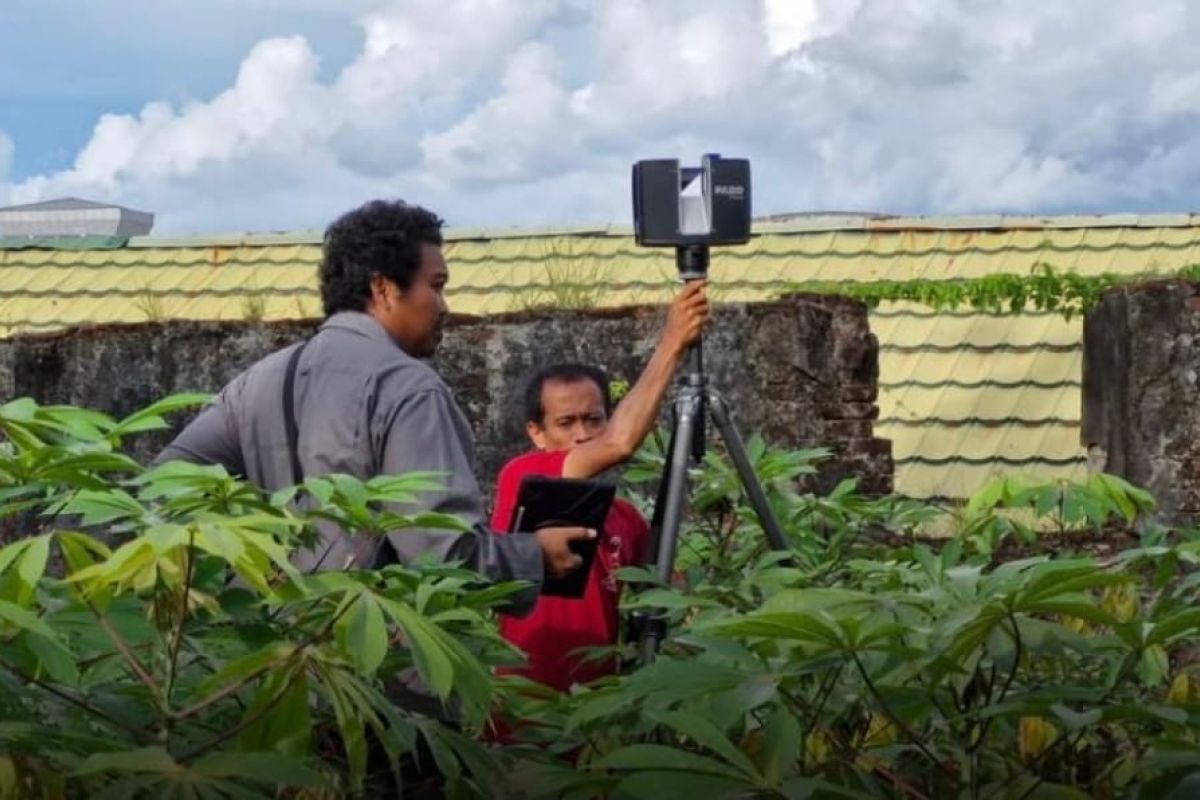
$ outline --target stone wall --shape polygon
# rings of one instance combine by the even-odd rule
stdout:
[[[892,487],[891,443],[874,437],[878,345],[868,326],[865,307],[856,301],[820,295],[797,295],[774,303],[718,305],[705,342],[705,371],[728,399],[744,437],[759,431],[770,443],[793,446],[832,444],[838,453],[816,479],[813,488],[826,491],[844,476],[858,476],[864,492],[887,493]],[[31,396],[43,403],[66,403],[93,407],[115,415],[127,414],[167,394],[184,391],[214,391],[256,359],[313,331],[316,322],[270,323],[171,322],[94,328],[0,341],[0,397]],[[562,311],[452,320],[435,363],[451,386],[477,432],[481,484],[488,487],[504,460],[525,446],[520,398],[524,378],[535,368],[559,360],[582,360],[604,366],[614,378],[633,382],[655,344],[664,314],[663,306],[583,312]],[[134,445],[136,455],[147,459],[167,440],[165,435],[144,437]]]
[[[1161,521],[1172,524],[1193,524],[1200,520],[1200,361],[1200,284],[1184,281],[1162,281],[1108,290],[1084,319],[1083,401],[1081,439],[1088,452],[1090,469],[1116,474],[1151,492],[1159,503]]]

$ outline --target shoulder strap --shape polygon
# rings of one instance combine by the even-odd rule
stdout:
[[[298,446],[298,428],[295,413],[294,383],[300,355],[308,344],[307,340],[295,349],[291,355],[287,364],[284,380],[283,391],[283,411],[294,485],[302,482],[304,476],[299,457]]]

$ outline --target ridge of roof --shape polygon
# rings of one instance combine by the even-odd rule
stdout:
[[[1200,227],[1200,212],[1146,214],[1124,213],[1085,215],[1047,215],[900,216],[817,214],[776,222],[756,222],[753,235],[820,233],[842,231],[852,232],[955,231],[1057,230],[1089,228],[1173,228]],[[126,248],[177,248],[320,245],[324,234],[317,229],[290,232],[144,235],[129,237]],[[466,227],[445,229],[445,240],[450,242],[567,236],[632,237],[632,226],[625,224],[583,224],[539,227]],[[21,245],[28,248],[62,249],[62,237],[52,237],[43,242],[38,238],[23,237]]]
[[[99,234],[73,235],[54,234],[38,236],[0,236],[0,250],[59,250],[63,251],[78,250],[110,250],[124,248],[127,244],[129,237]]]
[[[132,211],[138,213],[148,213],[117,204],[86,199],[69,196],[34,202],[0,207],[0,212],[60,211],[117,210]]]

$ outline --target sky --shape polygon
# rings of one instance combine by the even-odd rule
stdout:
[[[630,222],[629,165],[642,158],[678,158],[691,165],[709,151],[752,160],[755,215],[837,211],[906,214],[1195,212],[1200,178],[1200,4],[1166,0],[302,0],[0,0],[0,206],[72,195],[156,212],[155,234],[317,230],[348,209],[375,197],[400,198],[432,208],[454,226],[535,226]]]

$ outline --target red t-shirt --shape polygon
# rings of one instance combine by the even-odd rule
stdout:
[[[619,628],[618,606],[620,586],[614,575],[620,567],[640,563],[649,539],[649,526],[639,512],[628,502],[618,499],[613,503],[599,537],[596,555],[582,597],[541,596],[532,612],[522,619],[500,614],[500,631],[504,638],[524,651],[529,657],[529,667],[509,670],[565,692],[573,683],[585,683],[615,671],[616,664],[605,661],[583,661],[571,652],[579,648],[616,644]],[[533,451],[511,459],[499,472],[492,526],[498,532],[507,531],[522,479],[528,475],[561,476],[567,451],[550,452]]]

